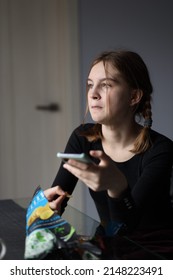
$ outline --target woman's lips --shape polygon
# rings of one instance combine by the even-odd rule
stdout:
[[[100,106],[91,106],[91,109],[102,109],[102,107]]]

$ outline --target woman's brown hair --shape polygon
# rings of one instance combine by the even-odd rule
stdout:
[[[148,69],[147,69],[146,65],[142,59],[137,53],[131,51],[121,50],[113,51],[105,52],[98,56],[92,63],[91,68],[99,62],[103,62],[104,66],[109,63],[115,68],[119,70],[125,80],[132,89],[138,89],[142,91],[143,95],[136,109],[134,115],[144,119],[144,125],[140,133],[136,139],[134,144],[134,148],[131,151],[136,154],[146,151],[151,145],[149,130],[152,125],[151,97],[152,92],[153,90],[149,75]],[[96,123],[91,129],[85,132],[85,135],[89,141],[95,141],[102,138],[101,125]]]

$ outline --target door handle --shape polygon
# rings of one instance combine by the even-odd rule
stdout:
[[[48,111],[52,112],[56,112],[60,110],[60,106],[56,103],[51,103],[47,105],[37,105],[36,108],[38,110]]]

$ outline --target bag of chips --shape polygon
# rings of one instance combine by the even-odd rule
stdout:
[[[26,217],[26,232],[25,249],[24,258],[27,259],[98,259],[101,255],[101,250],[90,241],[82,241],[79,237],[74,227],[64,219],[55,211],[54,211],[49,207],[49,203],[42,190],[39,186],[35,192],[31,201],[28,207]]]

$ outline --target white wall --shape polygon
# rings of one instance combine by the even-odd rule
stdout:
[[[85,106],[85,81],[91,60],[99,53],[105,50],[109,50],[118,47],[128,48],[139,53],[143,58],[149,68],[150,74],[154,89],[153,100],[153,129],[157,130],[173,139],[173,80],[172,76],[173,70],[173,32],[172,23],[173,1],[168,0],[94,0],[79,0],[80,31],[80,48],[81,70],[81,89],[83,96],[83,109]],[[90,214],[95,213],[95,208],[91,206],[90,198],[88,196],[86,210]]]

